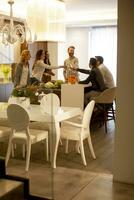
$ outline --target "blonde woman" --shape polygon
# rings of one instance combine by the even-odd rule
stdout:
[[[30,51],[28,50],[23,50],[21,54],[20,62],[17,65],[15,76],[14,81],[14,86],[17,87],[24,87],[30,84],[30,76],[29,65],[28,61],[30,60],[31,56]]]

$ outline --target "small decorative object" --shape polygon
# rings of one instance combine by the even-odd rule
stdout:
[[[65,83],[62,81],[64,80],[56,80],[54,83],[55,88],[61,88],[61,84]]]
[[[61,84],[65,83],[61,80],[54,80],[50,82],[48,82],[46,83],[41,86],[47,89],[60,89],[61,88]]]
[[[11,67],[9,65],[3,64],[1,68],[1,70],[4,76],[4,82],[8,82],[9,80],[9,75],[11,71]]]
[[[73,84],[75,84],[77,81],[77,79],[75,75],[70,75],[68,78],[68,83]]]
[[[52,89],[50,88],[54,88],[54,84],[52,82],[49,82],[45,83],[45,88]]]

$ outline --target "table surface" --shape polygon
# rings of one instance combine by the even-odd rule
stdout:
[[[44,113],[44,112],[40,106],[41,105],[37,105],[31,104],[30,105],[27,110],[29,114],[30,119],[31,121],[46,122],[53,122],[53,116],[46,113]],[[61,116],[61,121],[77,116],[82,114],[82,110],[78,107],[60,107],[57,113],[57,115],[61,115],[62,117]],[[5,102],[0,102],[0,118],[7,118],[7,115],[6,110],[9,104]]]

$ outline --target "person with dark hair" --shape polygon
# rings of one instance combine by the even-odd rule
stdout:
[[[96,67],[97,63],[96,59],[94,58],[90,58],[89,62],[89,66],[91,69],[92,70],[82,69],[78,69],[76,70],[82,73],[89,74],[89,75],[85,80],[81,81],[79,81],[79,84],[89,84],[91,81],[91,86],[85,88],[84,102],[85,106],[89,103],[91,97],[99,95],[100,93],[106,89],[106,88],[103,77],[99,69]]]
[[[64,68],[64,66],[59,66],[55,67],[57,66],[52,66],[48,64],[45,64],[44,61],[44,51],[41,49],[37,51],[35,60],[32,70],[31,84],[38,84],[42,82],[42,79],[45,69],[55,69]]]
[[[65,81],[68,81],[69,76],[73,76],[71,75],[75,76],[77,81],[79,80],[78,74],[77,70],[73,70],[72,68],[76,68],[75,69],[79,68],[79,65],[78,58],[75,57],[74,54],[75,47],[73,46],[69,46],[68,49],[68,54],[69,56],[64,62],[65,69],[64,69],[63,73]]]
[[[114,81],[113,76],[109,69],[103,64],[104,60],[102,56],[95,56],[97,62],[97,66],[98,68],[101,72],[103,76],[104,81],[107,88],[111,88],[116,86],[115,85]]]
[[[30,51],[28,50],[23,50],[21,54],[20,61],[17,65],[15,72],[14,79],[14,86],[17,87],[24,87],[30,84],[30,73],[29,68],[29,64],[28,60],[29,61],[31,57]]]
[[[42,81],[46,83],[46,82],[51,81],[51,76],[52,76],[56,75],[52,72],[52,69],[45,69],[43,76]],[[49,56],[49,52],[47,51],[45,51],[45,54],[44,63],[48,65],[52,65],[51,64]]]

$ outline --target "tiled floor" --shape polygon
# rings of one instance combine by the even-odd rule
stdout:
[[[112,200],[134,200],[134,186],[130,185],[117,183],[113,183],[112,175],[108,174],[89,172],[83,170],[73,169],[58,167],[54,170],[47,167],[42,164],[31,163],[30,171],[27,173],[24,172],[24,162],[16,160],[10,162],[10,167],[8,167],[8,173],[30,178],[30,189],[32,194],[37,194],[44,197],[52,198],[56,200]]]
[[[7,170],[8,173],[24,177],[28,177],[30,180],[30,189],[32,194],[36,194],[40,196],[51,198],[58,200],[134,200],[134,186],[123,184],[117,183],[113,183],[112,176],[112,162],[114,139],[114,124],[110,122],[109,126],[109,130],[108,134],[104,133],[104,127],[98,129],[92,130],[92,139],[97,159],[95,160],[92,159],[88,148],[85,142],[85,151],[87,162],[87,167],[83,167],[80,155],[76,154],[73,143],[69,143],[69,155],[64,154],[64,146],[60,146],[59,148],[57,160],[57,167],[55,170],[51,169],[50,164],[44,161],[44,155],[42,152],[43,145],[39,144],[35,145],[32,149],[31,161],[29,171],[27,174],[25,171],[25,161],[20,158],[21,152],[18,148],[16,151],[16,159],[10,159],[9,164]],[[3,149],[3,156],[5,151]],[[6,145],[4,148],[6,149]]]

